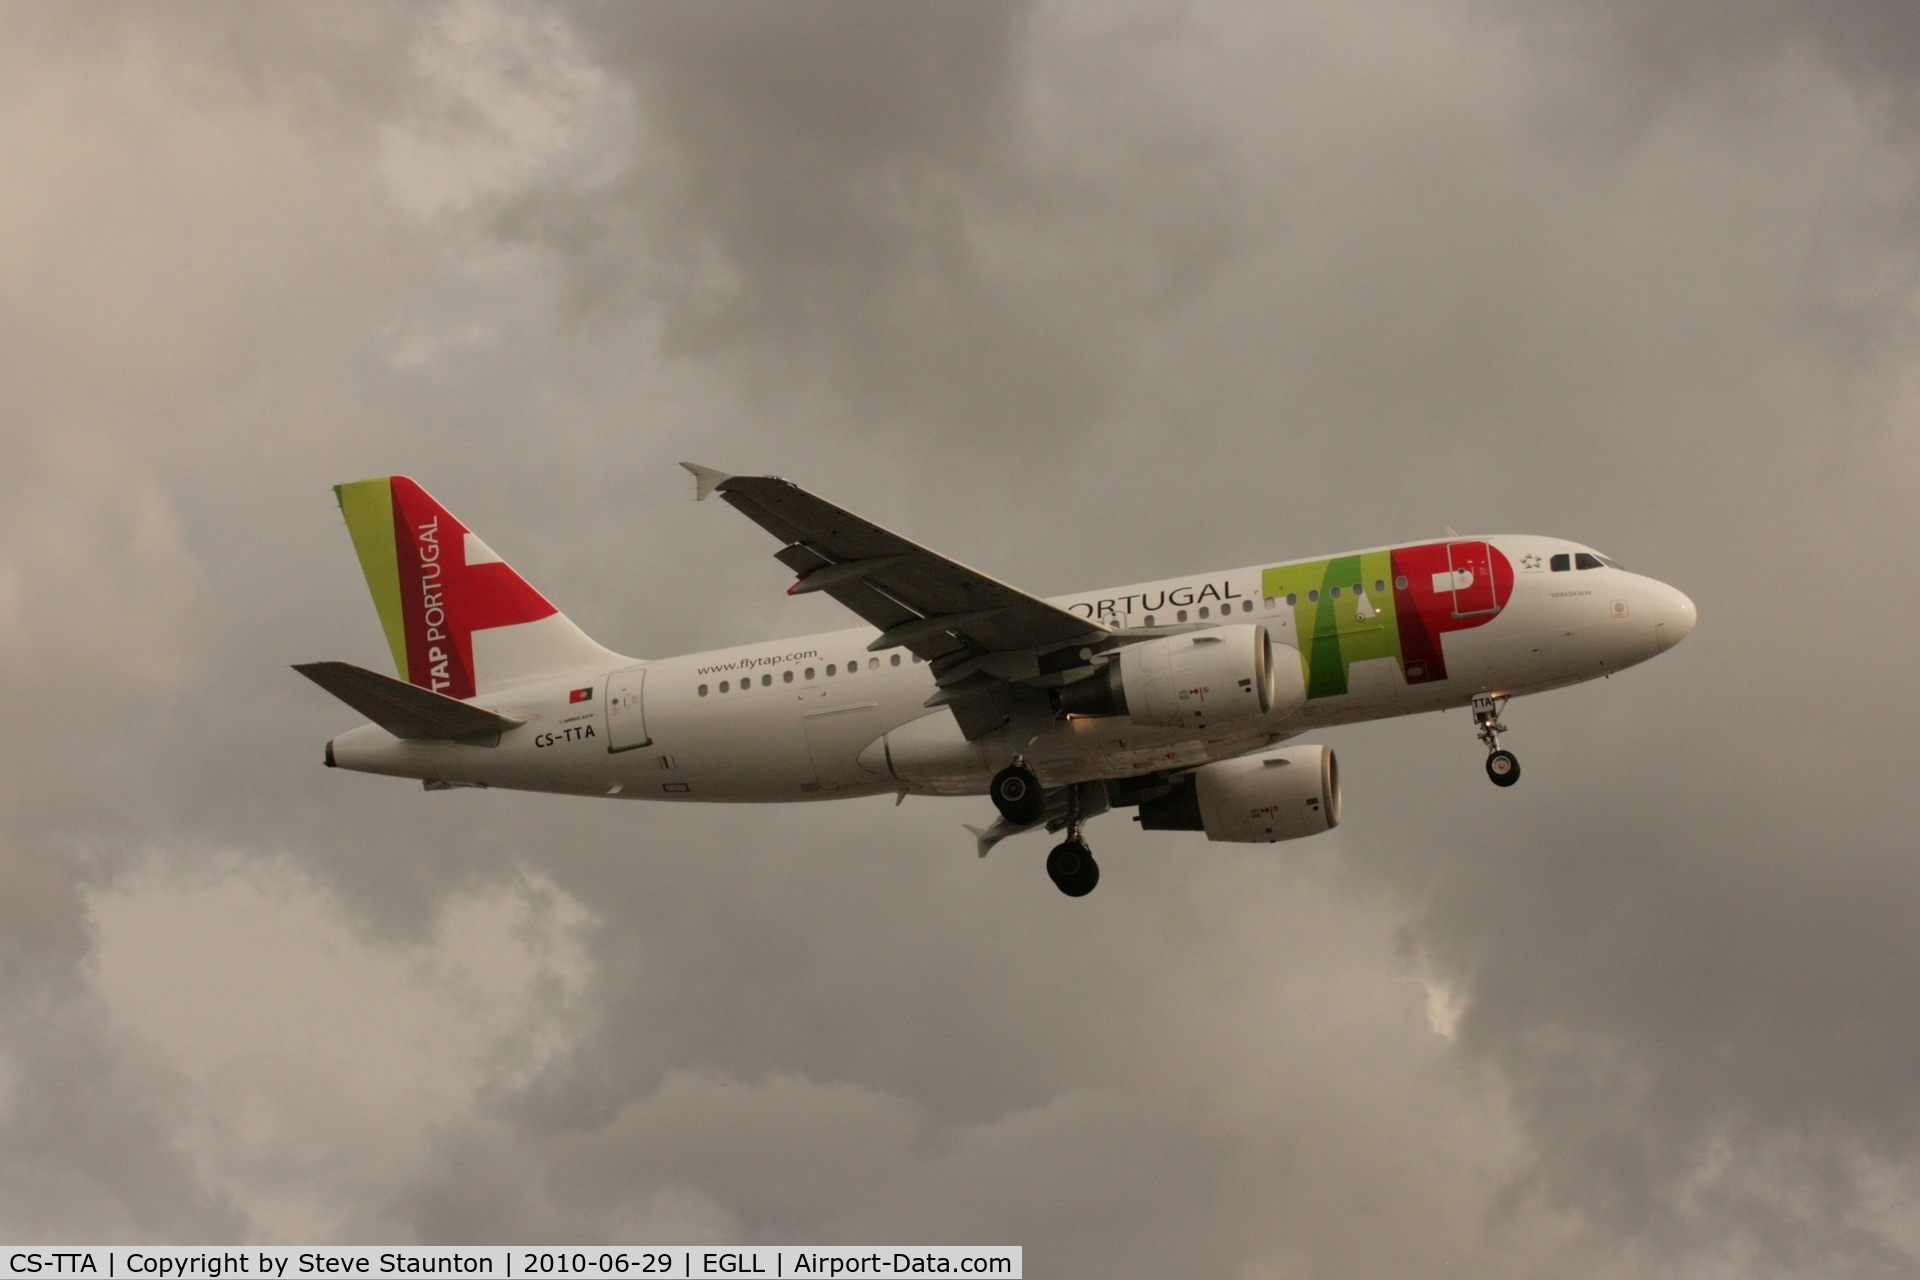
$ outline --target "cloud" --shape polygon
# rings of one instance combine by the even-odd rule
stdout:
[[[938,431],[955,444],[992,440],[1044,450],[1074,438],[1111,404],[1143,310],[1152,315],[1207,287],[1235,234],[1203,141],[1175,119],[1143,117],[1127,173],[1101,164],[1112,147],[1061,106],[1062,87],[1031,73],[1028,6],[996,3],[963,11],[920,2],[873,11],[732,4],[689,11],[608,7],[583,12],[582,39],[596,66],[630,88],[640,120],[618,145],[623,177],[576,201],[540,188],[500,202],[495,224],[507,237],[561,251],[585,325],[641,310],[658,319],[667,352],[714,361],[748,381],[764,413],[802,393],[857,425]],[[1113,39],[1105,49],[1152,76],[1151,58]]]

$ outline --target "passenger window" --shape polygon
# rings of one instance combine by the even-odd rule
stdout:
[[[815,668],[810,667],[805,670],[804,675],[807,680],[812,680],[815,678],[816,672]]]
[[[790,669],[782,672],[782,678],[784,683],[791,683],[794,678],[794,672]]]
[[[836,675],[836,664],[826,664],[825,672],[828,677],[832,677]]]
[[[1395,580],[1396,589],[1405,591],[1408,586],[1408,578],[1404,575],[1398,575]]]
[[[772,682],[772,678],[770,674],[763,674],[761,678],[761,683],[763,687],[770,687]]]
[[[1264,602],[1265,608],[1270,611],[1276,608],[1276,600],[1272,597],[1265,597]]]
[[[1341,589],[1339,586],[1335,586],[1330,589],[1330,597],[1334,599],[1340,598],[1341,594]]]
[[[1385,584],[1384,580],[1377,580],[1374,584],[1374,592],[1377,594],[1383,594],[1385,591]]]
[[[1148,627],[1153,627],[1155,624],[1155,619],[1153,615],[1146,615],[1144,619],[1144,625]]]
[[[708,696],[709,688],[705,683],[698,686],[697,695],[703,697]]]
[[[893,653],[890,658],[890,664],[896,667],[900,665],[901,660],[898,653]]]
[[[1603,567],[1599,558],[1591,553],[1583,552],[1575,554],[1575,567],[1580,570],[1596,569]]]
[[[1286,597],[1286,604],[1290,607],[1296,606],[1298,602],[1297,593],[1289,593]]]
[[[876,657],[868,659],[868,670],[877,670],[879,667],[879,659]]]
[[[1571,556],[1566,553],[1552,555],[1550,562],[1550,569],[1554,572],[1570,571],[1571,565]]]
[[[1177,620],[1180,622],[1186,622],[1188,615],[1185,609],[1177,611]]]
[[[729,690],[729,682],[722,680],[719,685],[719,692],[723,694],[727,693]]]
[[[1202,606],[1199,610],[1199,615],[1201,619],[1207,619],[1210,615],[1208,607]]]
[[[1242,612],[1251,612],[1254,608],[1252,601],[1250,599],[1243,601]]]
[[[1311,589],[1308,593],[1308,599],[1311,604],[1319,601],[1319,593],[1317,589]]]

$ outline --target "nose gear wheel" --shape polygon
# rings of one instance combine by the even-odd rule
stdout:
[[[1499,719],[1508,698],[1480,692],[1472,698],[1471,711],[1478,738],[1487,748],[1486,770],[1491,781],[1497,786],[1510,787],[1519,780],[1521,770],[1516,756],[1510,751],[1502,749],[1499,744],[1499,734],[1509,730]]]
[[[1489,777],[1497,786],[1506,787],[1514,785],[1520,777],[1520,765],[1512,751],[1498,750],[1489,754],[1486,763],[1486,769]]]

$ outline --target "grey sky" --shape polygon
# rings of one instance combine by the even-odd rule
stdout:
[[[1920,868],[1914,865],[1915,548],[1920,12],[1900,3],[1579,3],[513,6],[16,7],[0,55],[0,1123],[0,1236],[13,1240],[1020,1242],[1036,1275],[1910,1275],[1920,1268]],[[1096,822],[1106,882],[1084,903],[1061,899],[1020,840],[977,862],[963,830],[985,801],[691,809],[418,789],[320,768],[319,745],[353,718],[286,669],[295,660],[389,661],[327,485],[396,471],[416,476],[602,643],[649,657],[840,623],[831,600],[789,600],[765,535],[723,507],[692,505],[679,458],[791,478],[1008,580],[1047,593],[1474,528],[1576,537],[1692,594],[1703,619],[1689,643],[1641,670],[1509,708],[1525,782],[1496,793],[1460,715],[1341,730],[1347,821],[1314,842],[1244,850]]]

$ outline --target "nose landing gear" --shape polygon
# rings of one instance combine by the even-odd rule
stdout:
[[[1509,730],[1498,720],[1507,699],[1485,693],[1475,694],[1471,704],[1471,713],[1477,729],[1477,737],[1489,749],[1485,768],[1491,781],[1497,786],[1510,787],[1519,780],[1521,770],[1516,755],[1499,747],[1499,734]]]
[[[1487,758],[1486,769],[1490,778],[1496,785],[1504,787],[1512,785],[1518,781],[1520,774],[1520,767],[1516,756],[1511,752],[1503,749],[1492,752]]]

